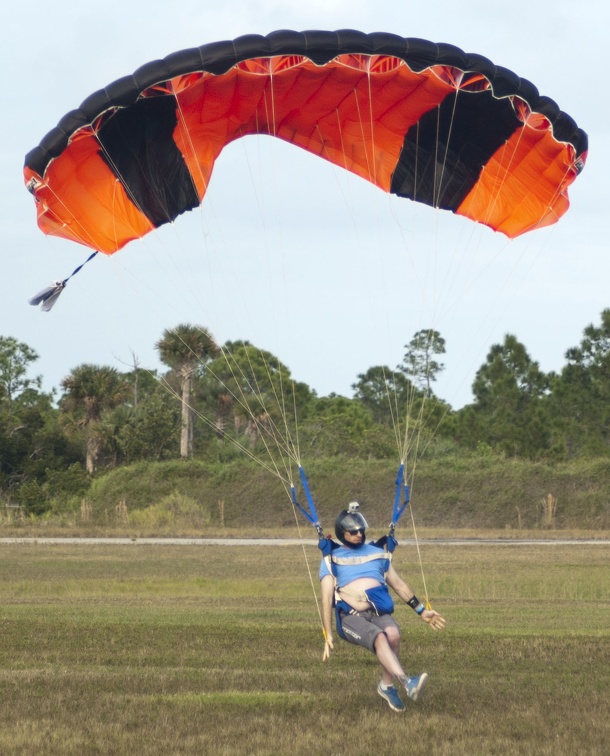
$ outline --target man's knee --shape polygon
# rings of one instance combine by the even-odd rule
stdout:
[[[390,626],[385,629],[384,633],[390,646],[394,648],[400,641],[400,632],[398,627],[394,626]]]
[[[379,638],[383,638],[382,643],[387,642],[392,649],[396,649],[400,642],[400,630],[398,625],[393,621],[387,621],[383,623],[383,627],[379,627],[380,631],[375,639],[375,650],[377,650],[377,646],[376,644]]]
[[[393,649],[400,640],[400,634],[398,628],[392,627],[386,628],[375,637],[374,646],[376,652],[382,645],[388,645]]]
[[[373,646],[376,653],[385,646],[385,647],[389,646],[389,640],[387,636],[385,631],[381,631],[376,635]]]

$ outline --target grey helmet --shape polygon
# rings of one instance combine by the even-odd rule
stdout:
[[[356,502],[351,502],[346,509],[340,512],[335,522],[335,532],[336,536],[343,544],[348,545],[345,540],[345,532],[361,529],[365,531],[368,526],[367,522],[363,515],[358,510],[360,505]],[[364,531],[362,543],[364,543],[365,532]]]

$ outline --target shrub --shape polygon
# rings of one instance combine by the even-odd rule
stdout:
[[[193,499],[174,491],[157,503],[142,509],[135,510],[128,515],[128,520],[131,525],[141,528],[165,528],[178,526],[191,527],[198,527],[208,524],[210,520],[210,512],[206,506],[197,502]]]

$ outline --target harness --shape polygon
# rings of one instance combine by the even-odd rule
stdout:
[[[323,554],[323,558],[329,572],[334,578],[334,597],[333,604],[335,615],[335,622],[337,633],[341,639],[346,640],[342,625],[342,614],[357,615],[362,614],[341,598],[338,586],[336,564],[343,564],[365,563],[371,561],[382,559],[387,562],[387,567],[384,573],[384,577],[390,566],[393,552],[397,543],[395,539],[385,536],[375,542],[370,543],[375,546],[384,549],[383,553],[363,555],[358,561],[358,557],[347,559],[333,556],[333,552],[342,546],[329,538],[321,539],[318,545]],[[366,600],[376,615],[393,613],[394,603],[385,584],[364,591],[362,600]]]

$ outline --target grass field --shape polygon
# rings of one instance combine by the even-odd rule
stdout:
[[[379,669],[372,654],[339,641],[330,663],[321,663],[322,635],[309,569],[317,591],[318,550],[314,547],[149,546],[2,545],[0,560],[0,754],[322,754],[608,754],[610,739],[610,548],[606,545],[468,546],[426,546],[422,554],[428,588],[434,606],[448,618],[446,632],[433,632],[402,604],[395,615],[403,629],[402,657],[408,672],[428,671],[431,681],[423,701],[396,715],[375,692]],[[401,547],[396,553],[395,566],[421,595],[421,580],[413,547]]]

